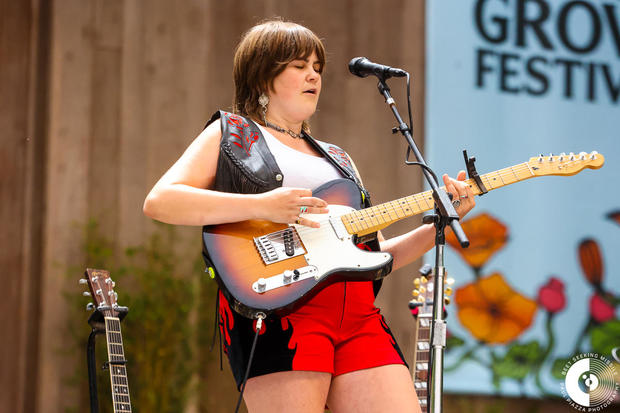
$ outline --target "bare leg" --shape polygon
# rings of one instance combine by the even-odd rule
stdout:
[[[288,371],[286,372],[278,372],[252,378],[248,380],[244,394],[244,399],[250,413],[277,413],[281,412],[320,413],[324,412],[327,397],[332,377],[330,373],[302,371]]]
[[[387,365],[344,374],[334,377],[328,397],[328,405],[332,413],[346,413],[421,412],[420,408],[409,371],[404,365]]]

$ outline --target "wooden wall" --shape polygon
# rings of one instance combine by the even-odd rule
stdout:
[[[311,123],[314,135],[342,146],[353,156],[376,203],[421,190],[420,171],[402,166],[405,146],[400,136],[389,133],[395,121],[376,88],[375,79],[360,79],[348,74],[347,63],[352,57],[361,56],[410,71],[413,75],[414,131],[418,142],[423,142],[424,56],[424,6],[422,0],[277,1],[273,0],[40,0],[22,1],[0,0],[0,127],[2,138],[0,165],[2,220],[0,264],[7,297],[0,301],[6,335],[1,344],[0,411],[60,413],[87,389],[69,391],[61,383],[72,363],[83,363],[82,353],[68,359],[59,353],[68,339],[61,332],[68,316],[62,292],[68,266],[80,257],[81,227],[90,217],[99,220],[105,235],[123,246],[140,244],[154,228],[141,211],[144,195],[198,133],[213,110],[230,107],[232,54],[241,34],[259,20],[277,15],[307,25],[323,38],[329,54],[319,111]],[[407,309],[414,266],[390,275],[378,300],[407,356],[411,358],[411,319]],[[209,406],[209,411],[230,411],[236,400],[230,375],[211,368],[214,393],[222,395]],[[403,115],[407,112],[403,81],[392,80],[392,92]],[[182,231],[182,248],[199,247],[196,227]],[[386,231],[390,235],[418,224],[417,218]]]

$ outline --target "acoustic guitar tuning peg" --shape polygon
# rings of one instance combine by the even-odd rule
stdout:
[[[414,297],[418,297],[420,294],[419,290],[416,289],[412,291],[412,296]]]
[[[82,284],[87,284],[88,280],[83,278],[82,278],[78,280],[79,284],[84,285]]]
[[[445,284],[449,286],[454,285],[455,281],[455,279],[451,277],[448,277],[445,282]]]
[[[445,287],[445,295],[447,296],[451,296],[453,292],[453,289],[451,287],[447,287],[446,289]]]
[[[415,278],[413,282],[416,287],[419,287],[420,285],[420,280],[419,278]]]
[[[89,311],[93,311],[95,309],[95,305],[91,302],[89,302],[86,306],[86,310]]]
[[[447,305],[449,305],[451,301],[450,298],[451,297],[444,297],[444,303]]]
[[[81,294],[86,297],[92,296],[91,295],[91,293],[87,291],[85,291]]]
[[[427,283],[428,281],[427,277],[423,276],[422,276],[418,279],[422,280],[419,282]]]

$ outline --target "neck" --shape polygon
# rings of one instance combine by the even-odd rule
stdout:
[[[303,121],[297,121],[288,119],[282,116],[278,116],[268,111],[267,112],[265,118],[266,121],[279,127],[292,132],[296,134],[301,134],[302,129],[303,125]]]

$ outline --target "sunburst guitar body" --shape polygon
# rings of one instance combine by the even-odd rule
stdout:
[[[329,204],[329,214],[303,214],[306,218],[320,223],[321,228],[312,228],[295,224],[289,225],[260,220],[253,220],[207,227],[203,232],[203,242],[217,271],[219,284],[234,308],[242,314],[252,317],[259,312],[267,314],[277,310],[282,314],[292,311],[325,286],[338,281],[373,280],[388,275],[392,266],[392,256],[384,252],[376,252],[360,249],[355,243],[355,235],[348,232],[341,218],[362,206],[361,192],[354,182],[346,179],[338,179],[327,183],[313,191],[313,196],[321,198]]]

